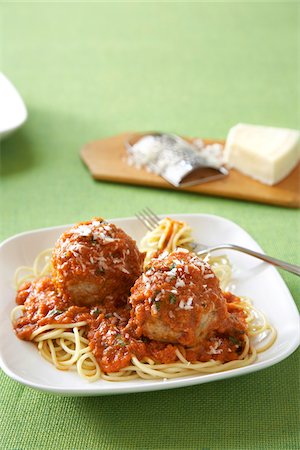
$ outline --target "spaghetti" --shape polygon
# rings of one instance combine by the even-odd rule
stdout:
[[[67,312],[58,311],[56,318],[62,318],[60,323],[53,322],[43,325],[36,322],[29,334],[29,340],[35,343],[41,355],[59,370],[77,370],[78,374],[86,380],[93,381],[100,379],[111,381],[127,381],[138,378],[147,380],[160,379],[168,379],[193,375],[214,373],[246,366],[254,362],[257,358],[257,354],[266,350],[273,344],[276,338],[276,332],[262,313],[255,309],[248,299],[228,296],[227,308],[245,318],[247,332],[241,335],[240,351],[236,359],[224,362],[214,358],[218,352],[217,348],[211,348],[212,357],[206,361],[190,361],[187,349],[182,345],[174,345],[175,359],[169,362],[159,363],[153,358],[143,354],[140,359],[138,351],[132,355],[129,361],[117,370],[109,372],[99,366],[97,359],[97,350],[91,343],[90,334],[93,330],[87,320],[76,320],[79,316],[75,316],[70,320]],[[141,251],[146,252],[146,265],[150,263],[154,254],[161,251],[172,252],[179,246],[191,250],[192,241],[191,228],[183,222],[165,219],[153,233],[147,233],[141,244]],[[51,259],[52,249],[47,249],[38,255],[34,262],[32,267],[21,267],[16,271],[15,281],[16,287],[20,288],[27,281],[37,280],[50,275],[52,270]],[[231,268],[227,257],[222,256],[216,258],[208,257],[208,261],[218,277],[223,290],[227,288],[231,275]],[[116,326],[124,320],[117,312],[108,312],[100,309],[97,313],[97,325],[108,320]],[[25,304],[17,305],[12,311],[10,319],[16,329],[18,321],[28,314]],[[121,335],[116,332],[115,337],[120,344],[119,349],[122,353],[122,358],[127,348],[124,341],[126,333]],[[139,339],[136,343],[138,348],[144,345]]]

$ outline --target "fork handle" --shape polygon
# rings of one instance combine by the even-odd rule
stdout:
[[[273,265],[290,272],[300,276],[300,266],[299,266],[282,261],[278,259],[240,246],[231,244],[224,244],[216,246],[207,248],[198,252],[196,251],[198,255],[205,254],[218,250],[225,249],[229,249],[239,251],[247,254],[262,260]]]

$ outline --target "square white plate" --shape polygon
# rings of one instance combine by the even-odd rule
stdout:
[[[122,382],[99,381],[90,383],[80,378],[76,372],[61,372],[42,358],[35,347],[28,342],[19,340],[14,334],[10,320],[10,311],[15,305],[15,290],[13,286],[14,271],[21,265],[31,265],[36,255],[42,250],[52,246],[60,235],[69,226],[61,226],[22,233],[7,240],[0,246],[0,280],[2,295],[0,306],[0,364],[5,373],[12,378],[24,384],[41,390],[65,395],[82,396],[104,395],[167,389],[204,383],[249,373],[268,367],[279,362],[287,357],[299,346],[300,338],[299,315],[295,304],[283,280],[275,268],[238,252],[226,251],[235,269],[231,289],[235,294],[248,296],[253,300],[253,304],[265,314],[278,333],[277,339],[271,348],[259,355],[257,361],[251,365],[221,373],[198,375],[164,381],[137,380]],[[262,251],[258,245],[241,227],[230,221],[221,217],[210,215],[197,214],[193,215],[171,215],[171,217],[187,221],[194,231],[195,240],[210,245],[225,243],[235,243],[258,251]],[[134,218],[111,220],[139,242],[145,231],[139,222]]]

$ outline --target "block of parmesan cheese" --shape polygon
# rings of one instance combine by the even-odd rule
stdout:
[[[245,124],[238,124],[230,129],[227,139],[224,152],[225,161],[230,168],[234,168],[239,171],[263,183],[270,185],[274,185],[286,177],[298,163],[300,159],[300,132],[296,130]]]

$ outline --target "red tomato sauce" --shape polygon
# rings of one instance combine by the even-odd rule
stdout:
[[[171,363],[178,360],[176,353],[178,346],[165,342],[155,341],[139,335],[133,323],[130,319],[130,304],[117,305],[112,301],[104,305],[82,306],[77,306],[60,297],[56,290],[50,277],[45,277],[32,282],[26,282],[19,288],[16,299],[17,304],[24,305],[24,314],[13,323],[16,334],[20,339],[29,340],[33,332],[42,326],[50,324],[62,324],[86,321],[86,337],[101,369],[107,373],[115,372],[130,365],[132,357],[135,356],[140,360],[147,357],[158,363]],[[215,360],[225,362],[238,359],[244,348],[244,342],[243,337],[246,332],[245,313],[233,305],[241,301],[231,293],[224,293],[230,315],[224,322],[220,323],[217,331],[211,331],[196,348],[179,347],[186,359],[190,362]]]

